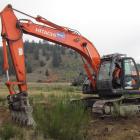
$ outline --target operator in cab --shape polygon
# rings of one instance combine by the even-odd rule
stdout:
[[[115,67],[112,75],[112,84],[114,89],[121,88],[121,75],[122,71],[120,66],[119,63],[115,63]]]

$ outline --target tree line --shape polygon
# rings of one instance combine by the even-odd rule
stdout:
[[[53,44],[49,42],[45,41],[40,42],[42,41],[36,42],[35,41],[29,42],[27,39],[24,43],[24,47],[25,61],[26,69],[27,73],[32,73],[34,68],[32,63],[33,62],[29,60],[31,59],[35,59],[33,60],[39,62],[39,66],[43,67],[44,66],[47,64],[45,63],[51,59],[51,63],[52,67],[56,68],[60,66],[62,61],[62,55],[71,55],[75,57],[76,58],[78,57],[77,53],[70,49],[68,49],[57,44]],[[12,63],[12,60],[10,56],[10,52],[8,50],[8,58],[10,67],[9,68],[9,74],[11,75],[15,73]],[[0,75],[4,74],[3,73],[2,67],[3,63],[3,59],[2,48],[0,48]],[[44,60],[41,59],[42,57],[46,59]],[[46,70],[46,74],[48,71],[49,70]]]

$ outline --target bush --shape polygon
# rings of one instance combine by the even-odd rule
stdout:
[[[46,60],[47,62],[50,58],[50,54],[48,52],[46,55]]]
[[[45,74],[47,76],[49,76],[49,70],[47,68]]]
[[[69,96],[62,96],[58,97],[52,96],[50,97],[48,97],[48,106],[46,107],[42,105],[38,106],[35,107],[34,112],[35,119],[37,123],[37,130],[43,134],[45,138],[50,138],[60,140],[76,140],[81,139],[79,140],[85,139],[86,131],[87,133],[87,129],[86,127],[89,122],[89,115],[87,112],[86,113],[82,104],[76,105],[72,104],[69,100]]]
[[[42,59],[40,62],[40,66],[42,67],[46,65],[44,61]]]
[[[52,66],[56,68],[59,67],[62,61],[61,54],[59,50],[57,49],[59,48],[55,49],[54,49],[52,53]]]
[[[37,47],[34,51],[34,58],[35,60],[39,60],[39,49]]]
[[[9,140],[14,137],[15,137],[16,133],[15,129],[13,128],[12,124],[6,124],[1,128],[0,132],[0,136],[1,140]]]
[[[26,61],[26,69],[27,73],[32,73],[32,67],[30,62],[28,61]]]
[[[46,54],[46,49],[44,48],[42,48],[42,55],[45,56],[46,56],[47,52]]]

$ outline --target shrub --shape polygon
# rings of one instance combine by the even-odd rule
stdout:
[[[46,56],[47,52],[46,54],[46,49],[44,48],[42,48],[42,55],[45,56]]]
[[[37,123],[37,130],[43,134],[45,138],[49,138],[61,140],[70,140],[85,139],[85,135],[87,131],[86,127],[89,122],[89,114],[86,112],[85,111],[83,105],[79,103],[80,104],[76,105],[72,104],[69,100],[69,96],[62,96],[62,95],[59,97],[52,96],[48,97],[48,106],[46,107],[42,105],[39,105],[35,107],[34,112],[34,116]]]
[[[47,76],[49,76],[49,70],[47,68],[45,74]]]
[[[48,52],[46,55],[46,60],[47,62],[50,58],[50,54]]]
[[[39,49],[37,47],[34,51],[34,58],[35,60],[39,60]]]
[[[61,55],[59,50],[58,52],[58,49],[54,49],[52,55],[52,66],[56,68],[59,67],[62,61]]]
[[[1,128],[0,132],[0,136],[1,140],[9,140],[14,137],[15,137],[16,133],[15,129],[13,128],[12,124],[6,124]]]
[[[26,63],[26,69],[27,73],[32,73],[32,67],[30,62],[28,60]]]
[[[44,61],[42,59],[40,62],[40,66],[42,67],[46,65]]]

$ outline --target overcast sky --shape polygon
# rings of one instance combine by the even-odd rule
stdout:
[[[0,0],[0,11],[9,3],[15,8],[27,13],[33,15],[33,16],[40,15],[53,22],[60,25],[72,28],[77,30],[84,36],[90,40],[94,44],[101,55],[106,54],[117,52],[126,54],[140,60],[140,0]],[[30,38],[30,40],[35,39],[35,38],[24,35],[24,39]],[[20,18],[23,18],[22,14],[17,16]],[[1,24],[0,27],[1,30]],[[1,43],[1,37],[0,40]]]

